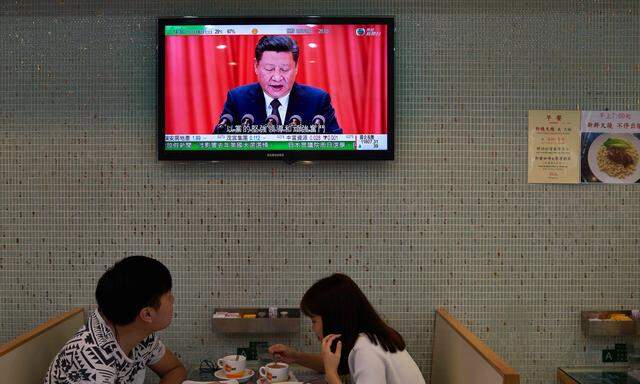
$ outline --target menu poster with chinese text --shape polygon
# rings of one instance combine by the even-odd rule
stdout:
[[[639,163],[640,155],[640,111],[583,111],[581,122],[581,182],[597,182],[623,184],[638,183],[640,178],[640,167]]]
[[[564,110],[529,110],[529,119],[528,147],[529,152],[528,171],[528,183],[580,183],[580,112]]]

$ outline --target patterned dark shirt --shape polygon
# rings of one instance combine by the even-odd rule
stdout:
[[[143,384],[147,365],[157,364],[165,354],[165,346],[154,333],[147,337],[134,347],[129,356],[125,355],[117,342],[113,333],[96,309],[91,315],[84,326],[63,347],[53,360],[44,379],[44,384]]]

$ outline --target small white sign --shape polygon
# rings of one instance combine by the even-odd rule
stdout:
[[[640,133],[640,111],[583,111],[581,114],[581,132],[599,132],[622,133]]]

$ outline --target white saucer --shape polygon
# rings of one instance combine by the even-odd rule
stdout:
[[[299,381],[298,382],[296,377],[290,372],[289,375],[288,381],[284,382],[274,383],[273,384],[303,384],[303,383]],[[258,384],[271,384],[266,378],[261,377],[255,382]]]
[[[227,377],[223,369],[216,370],[214,374],[216,378],[224,380],[236,380],[240,383],[244,383],[248,381],[255,373],[253,370],[247,368],[246,370],[245,368],[245,375],[241,377],[237,378],[231,378]]]

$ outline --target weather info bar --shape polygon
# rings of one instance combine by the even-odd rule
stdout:
[[[317,33],[321,32],[314,32],[314,29],[305,25],[216,25],[186,25],[172,26],[165,26],[165,35],[255,35],[303,35]]]

